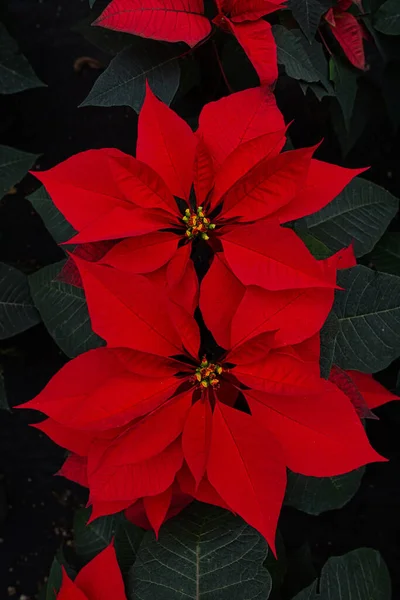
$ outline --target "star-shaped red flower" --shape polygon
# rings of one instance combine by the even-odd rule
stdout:
[[[56,205],[79,233],[70,241],[78,244],[123,239],[103,256],[101,262],[130,273],[154,273],[162,269],[169,286],[189,311],[187,297],[194,298],[195,276],[191,257],[193,245],[207,242],[213,251],[224,251],[229,266],[244,284],[254,283],[269,289],[282,289],[290,287],[331,286],[313,258],[292,230],[280,228],[281,224],[316,211],[331,201],[360,170],[346,169],[312,159],[315,147],[281,153],[285,140],[285,126],[272,94],[261,88],[250,89],[206,105],[201,114],[196,135],[183,120],[156,98],[148,87],[144,105],[139,117],[137,152],[134,158],[114,149],[89,151],[76,155],[50,170],[36,174],[46,187]],[[182,291],[179,286],[183,280],[190,289]]]
[[[169,299],[161,288],[140,274],[127,276],[122,271],[76,259],[82,278],[94,330],[107,341],[109,347],[93,350],[71,361],[50,382],[37,398],[24,406],[44,412],[48,417],[38,428],[73,453],[64,466],[62,474],[89,487],[94,517],[127,509],[132,519],[143,508],[151,525],[157,530],[165,518],[175,513],[192,498],[226,507],[240,515],[263,534],[273,549],[276,526],[285,490],[286,467],[306,475],[329,476],[349,471],[369,462],[382,459],[370,446],[359,418],[349,398],[331,382],[321,379],[319,373],[319,335],[290,344],[285,336],[285,323],[277,323],[269,330],[251,334],[226,353],[207,340],[200,343],[200,333],[194,318],[180,306]],[[222,319],[226,318],[215,303],[214,312]]]

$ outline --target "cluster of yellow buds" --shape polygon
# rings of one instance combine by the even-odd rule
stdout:
[[[195,378],[202,388],[208,388],[209,386],[214,387],[219,384],[219,380],[217,376],[221,375],[223,371],[222,367],[218,364],[210,363],[204,356],[199,366],[195,372]]]
[[[190,209],[186,209],[183,217],[181,218],[187,227],[186,232],[186,236],[190,239],[200,236],[204,240],[208,240],[209,238],[207,231],[215,229],[216,226],[209,221],[211,220],[206,217],[204,212],[203,207],[199,206],[195,212],[191,211]]]

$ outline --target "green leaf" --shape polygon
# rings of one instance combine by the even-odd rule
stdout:
[[[304,219],[310,233],[324,244],[333,252],[337,251],[353,242],[356,256],[362,256],[372,250],[398,211],[399,200],[379,186],[361,178],[356,178],[331,202],[325,207],[316,213]]]
[[[376,13],[374,19],[374,28],[383,33],[389,35],[400,35],[400,6],[398,0],[387,0],[379,9]]]
[[[71,358],[105,343],[92,330],[85,296],[82,289],[55,279],[64,265],[64,261],[44,267],[29,277],[31,291],[34,302],[48,331],[65,354]]]
[[[318,260],[326,259],[332,255],[332,253],[326,245],[314,236],[307,231],[301,231],[295,231],[297,233],[313,256]]]
[[[90,8],[93,8],[94,4],[95,4],[96,0],[89,0],[89,4]]]
[[[111,61],[105,72],[100,75],[88,96],[80,106],[130,106],[138,113],[144,101],[146,80],[148,82],[153,92],[165,103],[169,105],[172,101],[179,86],[180,70],[178,59],[183,53],[182,47],[178,45],[166,44],[154,40],[137,37],[132,45],[121,52]]]
[[[288,480],[285,499],[286,504],[311,515],[317,515],[330,510],[336,510],[341,508],[350,501],[359,488],[365,468],[361,468],[346,474],[337,476],[320,478],[316,477],[310,477],[290,472],[288,472]]]
[[[400,233],[394,232],[387,232],[381,239],[372,251],[368,256],[369,262],[379,271],[400,276]]]
[[[46,587],[46,593],[45,600],[56,600],[57,594],[60,589],[62,581],[62,568],[60,563],[56,557],[55,557],[52,564],[49,575]]]
[[[229,600],[267,600],[271,590],[271,580],[269,572],[262,566],[267,554],[267,546],[265,540],[242,520],[228,512],[218,508],[205,505],[194,504],[161,528],[158,542],[152,532],[145,533],[136,561],[129,574],[128,591],[128,598],[144,600],[180,600],[184,598],[196,600],[208,599]]]
[[[333,362],[334,355],[337,336],[339,332],[339,324],[338,319],[334,312],[331,311],[320,332],[320,367],[321,377],[328,380]]]
[[[5,384],[4,379],[2,372],[0,372],[0,410],[5,410],[10,411],[10,408],[8,404],[7,399]]]
[[[0,339],[5,339],[18,334],[26,330],[40,322],[40,316],[31,298],[27,276],[17,269],[0,262]]]
[[[339,321],[339,332],[336,340],[334,361],[340,368],[358,370],[367,373],[373,373],[384,369],[396,358],[400,355],[400,278],[392,275],[377,272],[361,265],[338,272],[338,285],[344,289],[336,291],[334,309]]]
[[[287,75],[292,78],[309,82],[318,82],[320,77],[312,63],[306,51],[298,34],[301,33],[294,30],[289,30],[279,24],[273,27],[273,33],[277,45],[278,63],[284,65]]]
[[[321,19],[321,16],[332,6],[332,2],[324,0],[289,0],[288,7],[291,10],[294,17],[304,33],[310,42],[313,40]]]
[[[56,242],[61,243],[66,241],[76,233],[72,227],[57,208],[49,195],[43,186],[42,186],[27,197],[35,210],[40,216],[43,221],[45,226]]]
[[[144,530],[122,517],[121,521],[118,524],[115,536],[115,542],[114,542],[118,563],[123,574],[127,574],[129,570],[135,562],[137,553],[145,532]]]
[[[21,53],[15,40],[11,37],[2,23],[0,23],[0,94],[11,94],[38,87],[47,87],[37,77],[24,55]]]
[[[73,525],[75,549],[78,556],[84,565],[91,560],[110,544],[115,532],[116,520],[114,515],[96,518],[92,523],[88,524],[87,523],[91,513],[91,508],[84,508],[75,512]]]
[[[33,165],[38,157],[39,156],[9,147],[0,145],[0,199],[8,192],[10,188],[22,179]]]
[[[322,570],[319,586],[320,590],[319,594],[316,593],[316,583],[301,592],[292,600],[391,600],[391,583],[388,569],[379,552],[369,548],[360,548],[342,556],[330,558],[324,566]]]
[[[292,600],[315,600],[320,597],[317,593],[317,581],[314,581],[310,586],[304,589],[295,596]]]
[[[334,90],[343,115],[344,123],[346,131],[350,132],[350,125],[355,105],[358,87],[357,82],[359,75],[359,71],[336,57],[332,57],[330,61],[330,68],[331,78],[334,83]]]

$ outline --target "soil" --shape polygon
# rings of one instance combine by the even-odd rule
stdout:
[[[77,108],[89,92],[100,71],[87,67],[74,71],[75,60],[87,56],[106,64],[107,57],[70,28],[89,15],[88,0],[11,0],[8,6],[0,4],[0,16],[16,39],[40,78],[49,87],[0,98],[0,134],[2,143],[42,155],[36,166],[45,169],[75,153],[89,148],[116,147],[133,155],[136,141],[137,116],[130,108]],[[29,425],[39,418],[29,411],[0,412],[0,598],[33,598],[43,584],[56,550],[62,543],[71,544],[73,510],[86,503],[86,491],[59,477],[54,477],[64,458],[64,452]],[[400,405],[392,404],[377,410],[380,420],[368,422],[368,431],[374,447],[391,461],[369,466],[358,493],[344,509],[311,517],[291,509],[284,509],[280,524],[289,556],[308,541],[315,567],[319,569],[329,556],[340,555],[362,545],[380,550],[391,572],[394,598],[400,598],[400,519],[398,507],[400,500]],[[16,266],[28,272],[61,259],[62,255],[25,196],[38,187],[33,177],[27,176],[17,188],[17,194],[6,196],[0,203],[0,260]],[[9,405],[15,406],[32,398],[67,360],[41,324],[28,331],[0,344],[0,358],[4,369]],[[377,119],[369,124],[364,135],[347,158],[347,166],[373,165],[368,177],[400,196],[399,140],[394,137],[386,121]],[[278,100],[288,119],[296,118],[292,139],[304,145],[314,143],[324,136],[326,140],[320,151],[320,157],[341,163],[339,149],[330,134],[326,114],[319,104],[311,107],[288,81],[283,80],[277,91]],[[395,389],[396,365],[381,376],[387,386]],[[198,94],[189,110],[196,114],[199,100]],[[304,573],[297,571],[297,588],[302,586]],[[297,590],[286,588],[288,594]]]

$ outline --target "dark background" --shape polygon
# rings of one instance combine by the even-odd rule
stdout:
[[[42,155],[35,168],[48,168],[75,153],[89,148],[116,147],[134,155],[137,117],[131,108],[77,108],[87,95],[101,70],[85,67],[76,72],[73,65],[81,57],[92,57],[107,65],[107,57],[70,28],[89,15],[88,0],[12,0],[6,4],[0,2],[0,17],[18,43],[39,77],[48,87],[0,98],[0,143]],[[64,453],[35,429],[28,427],[38,417],[29,411],[12,410],[12,414],[0,411],[0,598],[33,598],[43,584],[56,550],[62,544],[71,544],[73,511],[86,502],[86,491],[53,474],[61,467]],[[297,552],[305,542],[309,543],[314,566],[318,570],[329,556],[341,554],[362,546],[373,547],[381,552],[391,572],[394,599],[400,598],[400,443],[399,439],[400,405],[392,403],[376,411],[381,420],[368,423],[370,438],[377,451],[390,459],[389,463],[369,466],[358,493],[344,509],[312,517],[287,508],[283,510],[280,526],[289,556],[297,556],[296,587],[308,582],[308,571]],[[348,166],[373,166],[366,176],[400,197],[399,142],[379,101],[377,89],[370,92],[370,118],[362,136],[344,162],[324,105],[307,96],[306,100],[296,84],[282,77],[276,91],[279,104],[288,121],[296,119],[291,131],[294,144],[304,146],[325,139],[319,153],[320,158]],[[0,260],[29,272],[64,257],[25,197],[39,186],[32,176],[27,176],[17,188],[17,194],[8,195],[0,201]],[[60,367],[66,359],[47,333],[42,324],[29,331],[0,343],[0,359],[3,366],[9,403],[14,406],[31,399]],[[201,87],[180,100],[174,107],[187,117],[195,119],[201,104],[226,91],[212,71],[204,70],[208,58],[202,49],[199,60],[203,67]],[[395,389],[398,364],[381,374],[381,379],[390,389]],[[396,220],[391,228],[399,229]]]

